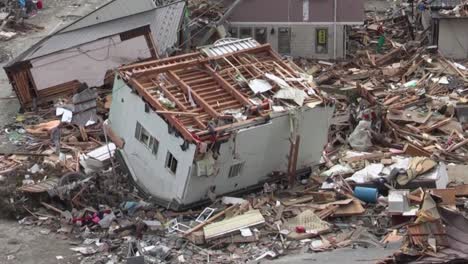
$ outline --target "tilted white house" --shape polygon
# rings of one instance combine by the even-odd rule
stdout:
[[[112,104],[109,118],[113,131],[125,141],[124,147],[118,151],[118,156],[140,188],[161,204],[178,210],[207,200],[210,195],[221,195],[258,186],[269,180],[274,172],[287,172],[290,164],[296,170],[306,169],[319,161],[323,148],[327,141],[329,124],[334,110],[333,105],[314,87],[310,77],[300,72],[296,65],[284,62],[268,44],[262,45],[251,39],[229,41],[205,48],[198,52],[121,67],[115,79]],[[298,148],[291,147],[291,142],[295,142],[300,137]]]

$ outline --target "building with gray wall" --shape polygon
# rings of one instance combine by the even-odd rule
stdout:
[[[341,59],[346,57],[347,48],[346,44],[347,36],[350,26],[363,24],[364,18],[364,4],[362,0],[250,0],[244,0],[237,5],[232,13],[228,18],[228,32],[231,37],[245,38],[252,37],[261,43],[270,43],[273,48],[281,54],[296,57],[323,59]]]

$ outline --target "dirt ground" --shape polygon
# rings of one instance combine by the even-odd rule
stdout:
[[[27,264],[80,263],[79,257],[68,248],[73,246],[71,241],[45,228],[21,225],[17,222],[9,220],[1,220],[2,216],[0,214],[0,264]],[[47,0],[45,4],[45,8],[36,16],[26,21],[46,28],[43,30],[17,36],[12,40],[0,43],[0,69],[11,59],[18,55],[39,40],[57,29],[89,12],[107,1],[103,0]],[[15,95],[2,68],[0,74],[0,127],[13,121],[19,109],[19,104],[16,98],[8,98]],[[297,256],[291,256],[282,258],[274,263],[310,263],[318,260],[311,254],[302,254]],[[385,10],[390,6],[387,1],[379,0],[366,0],[366,10]],[[0,149],[7,147],[4,140],[0,139]],[[329,262],[327,263],[344,263],[343,259]],[[331,259],[326,256],[321,260]],[[57,255],[64,258],[58,260]]]

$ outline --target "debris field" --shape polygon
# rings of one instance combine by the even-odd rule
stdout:
[[[405,3],[387,12],[366,12],[366,23],[350,28],[348,59],[337,61],[282,57],[268,44],[261,44],[252,39],[225,39],[189,52],[177,51],[176,55],[122,65],[115,70],[115,81],[121,80],[143,99],[148,108],[162,118],[184,143],[182,149],[192,144],[196,145],[196,159],[210,171],[212,164],[203,158],[214,153],[219,144],[247,126],[268,123],[278,112],[294,116],[295,111],[327,106],[334,106],[333,116],[328,120],[327,139],[319,159],[304,172],[296,172],[297,157],[304,135],[299,139],[291,127],[291,148],[286,150],[287,171],[272,172],[271,178],[255,188],[235,194],[210,195],[198,204],[181,210],[160,202],[144,190],[119,157],[127,142],[120,137],[109,120],[109,113],[120,101],[113,100],[113,93],[122,88],[107,84],[102,87],[79,87],[73,93],[54,96],[53,103],[23,109],[11,124],[3,124],[2,134],[14,148],[0,151],[0,216],[16,220],[20,225],[39,226],[66,238],[79,263],[262,263],[286,256],[303,253],[316,254],[341,248],[364,248],[369,251],[379,248],[396,247],[395,253],[381,257],[374,263],[468,263],[468,133],[468,61],[448,58],[435,46],[430,44],[427,33],[411,16],[410,5]],[[194,33],[223,18],[224,8],[209,1],[187,1],[192,21],[189,29]],[[7,16],[0,12],[0,43],[14,37],[13,22],[9,11]],[[441,16],[468,17],[468,1],[453,8],[439,11]],[[157,153],[156,139],[147,137],[148,146]],[[177,160],[164,169],[178,171]]]

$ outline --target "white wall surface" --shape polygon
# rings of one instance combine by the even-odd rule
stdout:
[[[116,133],[125,140],[124,152],[123,155],[126,160],[127,165],[134,174],[139,185],[149,193],[158,198],[169,200],[181,198],[185,187],[185,183],[191,169],[196,146],[191,144],[187,150],[183,151],[180,146],[185,142],[182,138],[168,133],[168,125],[160,116],[152,111],[148,113],[144,112],[145,104],[141,98],[134,93],[132,93],[130,88],[121,80],[115,79],[112,104],[110,114],[111,126]],[[155,157],[148,148],[135,138],[135,129],[137,121],[155,138],[159,141],[159,147],[157,155]],[[177,160],[178,164],[177,170],[175,175],[165,167],[166,155],[169,150]]]
[[[241,130],[226,143],[221,144],[220,155],[214,167],[219,171],[216,176],[200,177],[196,175],[196,169],[192,170],[192,175],[184,199],[184,203],[190,203],[205,198],[210,186],[216,186],[215,191],[218,195],[248,187],[266,179],[268,174],[274,171],[287,171],[288,159],[290,147],[290,127],[288,113],[272,119],[270,123]],[[320,160],[323,148],[327,142],[328,130],[333,111],[333,107],[318,107],[311,109],[304,107],[304,111],[299,114],[300,125],[299,130],[301,137],[297,170],[311,166]],[[230,166],[240,161],[245,162],[240,176],[228,178]]]
[[[78,48],[74,48],[31,60],[32,66],[31,72],[38,90],[40,90],[74,80],[87,83],[90,87],[102,85],[106,71],[109,69],[113,69],[121,65],[137,61],[140,58],[150,58],[151,56],[144,36],[141,36],[121,42],[119,35],[99,40],[83,45]]]

